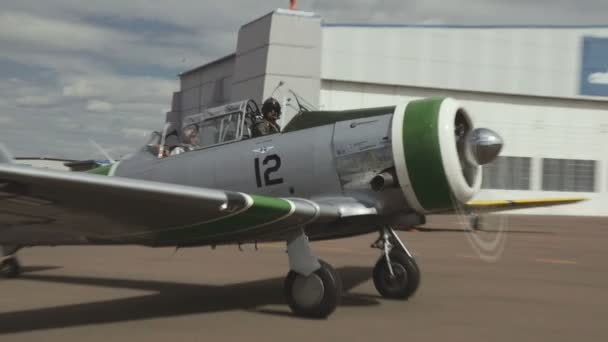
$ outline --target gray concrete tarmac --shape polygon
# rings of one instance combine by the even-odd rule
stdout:
[[[18,279],[0,279],[0,341],[331,341],[569,341],[608,341],[608,218],[579,218],[516,216],[487,218],[484,225],[487,232],[469,233],[462,231],[464,224],[454,217],[432,218],[426,227],[417,231],[399,233],[416,255],[422,272],[421,286],[415,297],[407,301],[391,301],[379,297],[371,280],[371,271],[380,253],[368,247],[376,236],[372,235],[313,244],[315,252],[339,270],[348,291],[334,314],[326,320],[308,320],[292,316],[282,296],[282,282],[288,266],[284,245],[264,243],[256,252],[252,246],[234,247],[184,249],[180,250],[133,247],[66,247],[25,249],[19,255],[26,272]],[[494,240],[502,227],[508,230],[498,242]]]

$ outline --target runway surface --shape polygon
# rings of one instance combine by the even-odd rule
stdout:
[[[292,316],[282,296],[283,278],[287,271],[287,258],[283,244],[260,245],[258,252],[251,246],[243,246],[243,253],[235,247],[185,249],[181,250],[132,247],[74,247],[25,249],[19,255],[26,272],[19,280],[0,279],[0,341],[330,341],[569,341],[608,341],[608,218],[521,217],[486,219],[487,232],[465,233],[453,217],[433,219],[424,231],[399,233],[416,255],[422,272],[421,286],[415,297],[407,301],[392,301],[379,298],[371,280],[372,268],[380,253],[368,247],[375,235],[313,244],[315,252],[338,270],[348,291],[335,313],[326,320],[308,320]],[[501,227],[509,229],[501,240],[493,241]]]

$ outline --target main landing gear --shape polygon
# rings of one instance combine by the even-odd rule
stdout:
[[[407,299],[413,295],[419,286],[420,280],[420,271],[414,258],[391,227],[384,227],[380,232],[380,237],[371,246],[380,249],[383,253],[375,265],[373,272],[373,279],[375,287],[383,297],[391,299]]]
[[[21,271],[21,268],[19,263],[16,257],[12,256],[3,260],[0,264],[0,276],[6,278],[14,278],[20,275]]]
[[[335,270],[327,263],[319,259],[311,253],[308,238],[301,229],[287,242],[290,267],[290,271],[285,279],[284,288],[286,299],[289,306],[296,315],[315,318],[324,318],[331,314],[338,306],[343,289],[341,279]],[[412,296],[418,288],[420,281],[420,271],[413,256],[407,249],[392,228],[387,226],[381,229],[379,238],[371,246],[380,249],[383,253],[376,264],[373,271],[373,279],[375,287],[383,297],[393,299],[406,299]]]
[[[299,231],[292,239],[288,240],[288,251],[290,266],[290,271],[285,279],[284,288],[285,295],[288,305],[295,314],[300,316],[314,318],[325,318],[335,310],[339,303],[342,293],[342,282],[337,272],[327,263],[319,259],[311,253],[308,239],[303,231]]]
[[[14,278],[20,275],[21,271],[20,265],[16,257],[16,253],[21,248],[18,246],[8,246],[0,245],[0,277],[9,278]]]

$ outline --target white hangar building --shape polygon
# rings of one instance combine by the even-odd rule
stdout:
[[[573,205],[522,211],[538,214],[587,215],[608,215],[608,26],[465,26],[330,24],[314,13],[277,10],[240,27],[235,53],[180,74],[181,90],[174,94],[172,108],[167,118],[178,119],[224,103],[251,98],[259,102],[271,95],[284,102],[283,126],[294,114],[292,90],[319,109],[332,110],[385,106],[422,97],[447,96],[456,98],[465,106],[477,125],[494,129],[506,140],[500,159],[484,169],[483,189],[476,199],[559,197],[588,197],[590,201]]]

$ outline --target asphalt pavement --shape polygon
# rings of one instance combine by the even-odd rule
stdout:
[[[255,246],[207,248],[182,249],[131,247],[52,247],[24,249],[19,256],[25,272],[19,279],[0,279],[0,341],[312,341],[541,341],[608,341],[608,218],[539,217],[531,216],[499,216],[486,218],[483,232],[466,232],[464,222],[455,217],[432,218],[424,229],[398,233],[416,256],[422,272],[421,288],[409,301],[385,300],[378,295],[371,280],[372,268],[380,254],[369,246],[376,237],[372,235],[312,244],[314,251],[339,271],[347,291],[339,308],[327,320],[310,320],[292,316],[283,298],[283,280],[288,267],[284,244],[266,244]]]

